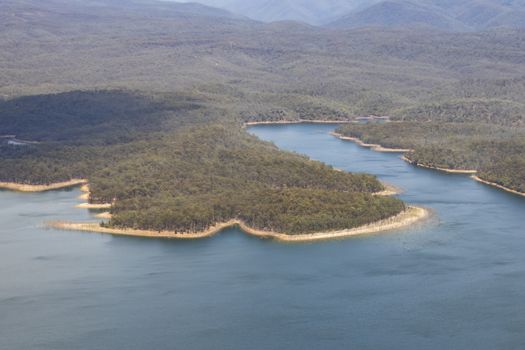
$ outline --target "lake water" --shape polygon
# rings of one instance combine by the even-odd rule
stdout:
[[[27,194],[0,191],[0,349],[312,349],[506,349],[525,349],[525,199],[475,182],[463,175],[449,175],[414,167],[400,160],[399,155],[377,153],[328,135],[334,126],[318,125],[254,126],[249,131],[286,149],[302,153],[342,169],[372,173],[404,190],[400,197],[405,201],[434,209],[432,219],[423,225],[390,233],[310,244],[284,244],[243,235],[238,229],[230,229],[212,238],[195,241],[156,240],[59,231],[42,228],[46,219],[95,220],[87,211],[74,208],[80,190]]]

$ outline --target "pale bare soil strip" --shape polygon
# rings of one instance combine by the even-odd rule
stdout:
[[[401,213],[390,218],[356,228],[329,232],[322,232],[318,233],[293,235],[281,233],[263,231],[251,228],[240,222],[239,224],[242,230],[249,234],[265,238],[271,238],[285,242],[308,242],[325,240],[340,239],[353,236],[371,234],[405,228],[410,226],[430,216],[429,211],[424,208],[411,206]]]
[[[112,205],[111,203],[82,203],[75,206],[76,208],[87,209],[109,209],[113,206]]]
[[[382,191],[374,193],[371,195],[378,196],[394,196],[399,194],[403,191],[399,188],[390,184],[383,182],[382,183],[385,189]]]
[[[4,189],[21,192],[42,192],[73,187],[75,186],[82,185],[80,189],[84,193],[78,197],[83,200],[89,200],[89,185],[87,179],[72,179],[68,181],[54,183],[46,185],[36,185],[26,184],[7,182],[0,182],[0,189]],[[107,209],[111,208],[112,204],[110,203],[104,203],[100,204],[92,203],[84,203],[76,205],[77,208],[90,209]]]
[[[391,153],[404,153],[413,151],[411,149],[397,148],[388,148],[378,144],[369,144],[364,142],[358,138],[345,136],[341,134],[334,132],[330,134],[342,140],[345,140],[354,142],[363,147],[371,148],[373,151]]]
[[[87,203],[82,203],[75,206],[76,208],[89,209],[109,209],[111,208],[113,204],[111,203],[93,203],[85,202]],[[78,197],[79,199],[89,201],[90,195],[90,188],[88,183],[82,185],[80,189],[83,193]],[[98,215],[102,215],[106,213],[100,213],[102,214],[98,214]],[[102,216],[101,216],[101,218],[106,218]]]
[[[85,200],[85,201],[89,200],[89,192],[85,192],[83,193],[77,197],[79,198],[77,199]]]
[[[65,230],[82,231],[116,235],[155,238],[186,239],[198,239],[212,236],[226,228],[238,225],[245,233],[263,238],[270,238],[285,242],[304,242],[337,239],[353,236],[376,233],[404,228],[412,225],[419,221],[428,217],[429,213],[427,209],[416,207],[409,207],[403,212],[390,218],[356,228],[338,231],[293,235],[283,233],[260,230],[252,228],[248,226],[240,220],[231,220],[227,222],[217,224],[204,231],[189,233],[181,233],[170,231],[159,231],[104,227],[97,223],[80,223],[56,221],[48,223],[49,227]]]
[[[488,181],[482,179],[475,175],[479,172],[477,170],[469,169],[452,169],[439,167],[435,167],[419,163],[415,163],[405,156],[403,156],[400,158],[409,163],[423,168],[430,169],[453,174],[464,174],[471,175],[471,178],[477,181],[517,195],[525,196],[525,193],[517,191],[495,183]],[[343,140],[348,140],[356,143],[362,146],[371,148],[372,150],[380,152],[396,152],[405,153],[413,150],[408,149],[398,149],[386,148],[380,145],[376,144],[367,144],[357,138],[349,137],[333,132],[332,135],[339,138]],[[395,190],[392,194],[388,188],[384,191],[373,194],[376,195],[385,195],[385,196],[398,194]]]
[[[109,212],[103,212],[95,215],[96,218],[105,219],[110,219],[112,218],[112,214]]]
[[[238,224],[238,220],[233,220],[223,223],[217,224],[204,231],[191,233],[181,233],[169,231],[140,230],[136,229],[110,228],[104,227],[97,223],[78,223],[57,221],[48,223],[47,225],[53,228],[65,230],[80,231],[91,232],[114,235],[129,236],[153,238],[187,239],[198,239],[212,236],[224,229]]]
[[[473,174],[477,174],[477,170],[459,169],[453,169],[437,167],[430,166],[418,163],[416,164],[405,156],[404,156],[400,158],[411,164],[415,165],[419,167],[435,170],[436,170],[448,173],[457,174],[468,174],[472,175]]]
[[[378,192],[372,194],[372,195],[377,196],[383,196],[385,197],[394,196],[400,193],[398,191],[394,191],[386,189],[385,190]]]
[[[25,192],[42,192],[47,191],[68,188],[88,183],[86,179],[70,179],[72,180],[62,182],[54,183],[46,185],[39,185],[25,184],[9,182],[0,182],[0,189],[5,189],[14,191]]]
[[[508,192],[525,197],[525,193],[514,190],[511,189],[493,182],[488,181],[484,180],[477,176],[473,175],[470,177],[474,180],[487,185],[492,186],[505,191]]]

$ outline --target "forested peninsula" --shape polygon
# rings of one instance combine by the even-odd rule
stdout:
[[[367,143],[377,143],[388,148],[402,148],[409,149],[404,156],[406,160],[416,165],[452,172],[471,174],[475,174],[477,179],[484,183],[489,184],[521,194],[525,194],[525,129],[521,127],[510,127],[497,122],[488,123],[456,122],[401,121],[386,123],[350,124],[339,127],[335,132],[344,137],[352,137]]]
[[[299,155],[281,151],[274,146],[246,133],[239,122],[230,121],[208,107],[206,103],[190,96],[168,95],[144,95],[137,92],[115,91],[75,92],[27,97],[0,102],[2,133],[13,134],[38,143],[21,146],[1,144],[0,177],[1,181],[21,184],[44,185],[76,179],[89,179],[89,201],[95,208],[99,204],[110,203],[112,217],[105,227],[184,233],[189,234],[208,230],[218,224],[236,220],[255,230],[292,234],[303,234],[350,229],[394,217],[408,208],[397,198],[373,195],[386,189],[374,176],[342,172]]]
[[[282,152],[242,130],[244,123],[314,121],[351,122],[367,118],[390,123],[349,124],[338,132],[390,148],[414,149],[406,155],[411,161],[436,167],[477,170],[479,178],[517,191],[524,192],[525,40],[524,30],[496,28],[480,32],[449,33],[431,30],[365,28],[353,30],[314,27],[295,22],[262,23],[191,5],[166,2],[65,1],[4,0],[0,18],[0,182],[22,186],[66,183],[72,180],[89,180],[91,205],[109,204],[113,215],[108,226],[188,232],[206,229],[215,223],[238,219],[255,228],[293,234],[345,229],[395,216],[408,207],[398,199],[372,195],[384,189],[374,176],[344,173],[295,154]]]

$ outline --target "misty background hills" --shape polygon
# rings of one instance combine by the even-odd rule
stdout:
[[[423,27],[453,31],[470,31],[501,27],[516,28],[525,28],[525,0],[519,0],[363,0],[248,0],[194,0],[198,2],[213,7],[219,8],[260,21],[269,22],[290,20],[302,22],[314,25],[343,28],[376,27]]]
[[[355,10],[364,8],[370,4],[379,2],[375,0],[324,0],[320,1],[308,0],[201,0],[180,0],[180,2],[188,2],[192,1],[197,2],[213,7],[226,9],[234,13],[240,14],[253,19],[265,22],[269,22],[290,20],[308,23],[315,25],[323,25],[335,20]]]

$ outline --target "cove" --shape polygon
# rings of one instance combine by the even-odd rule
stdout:
[[[408,165],[395,154],[378,153],[329,135],[335,125],[297,124],[249,127],[248,131],[286,150],[298,152],[345,170],[370,173],[404,190],[400,197],[407,202],[433,209],[434,215],[430,222],[405,230],[313,244],[284,244],[247,236],[235,228],[208,239],[195,241],[153,240],[44,229],[43,222],[50,220],[95,221],[94,214],[76,207],[79,189],[34,193],[0,192],[0,349],[260,349],[281,348],[294,349],[317,348],[346,349],[521,349],[525,343],[525,231],[525,199],[473,181],[468,176],[445,174]]]

